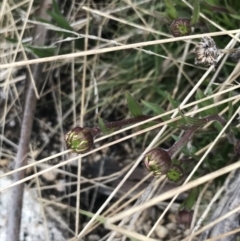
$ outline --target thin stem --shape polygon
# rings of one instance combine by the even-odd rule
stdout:
[[[179,151],[183,146],[187,144],[192,137],[195,132],[200,126],[201,125],[195,125],[191,127],[190,127],[178,141],[171,147],[167,150],[169,155],[171,157]],[[212,115],[199,119],[199,123],[206,124],[212,121],[217,121],[223,126],[225,126],[227,122],[226,121],[224,118],[218,115]],[[232,132],[229,132],[226,134],[228,139],[231,144],[235,143],[234,140],[235,140]]]
[[[137,123],[148,119],[152,118],[152,116],[142,115],[144,116],[135,117],[127,119],[123,119],[123,120],[116,121],[105,123],[106,127],[109,128],[120,128],[124,126]]]
[[[211,121],[218,121],[222,126],[226,125],[227,121],[222,117],[218,115],[212,115],[205,117],[202,119],[206,121],[206,123],[209,123]]]
[[[207,123],[211,121],[217,121],[224,127],[227,123],[227,121],[222,117],[218,115],[213,115],[203,118],[204,119],[208,122]],[[232,131],[228,128],[226,130],[226,136],[230,144],[234,144],[236,143],[236,139]]]
[[[183,146],[187,144],[192,137],[195,132],[199,127],[200,126],[193,126],[189,129],[188,129],[180,139],[180,140],[174,143],[174,145],[167,150],[169,155],[172,159],[173,155],[177,153]]]
[[[118,129],[127,125],[134,124],[148,119],[152,118],[152,116],[142,115],[144,116],[135,117],[127,119],[125,119],[117,121],[109,122],[105,123],[106,128],[111,129],[117,128]],[[101,132],[101,129],[98,127],[92,127],[94,128],[86,127],[82,128],[83,127],[75,127],[73,130],[76,128],[80,128],[81,130],[90,131],[94,139],[98,134],[102,133]]]

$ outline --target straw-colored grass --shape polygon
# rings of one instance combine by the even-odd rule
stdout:
[[[26,182],[34,183],[34,189],[38,191],[38,200],[41,204],[45,228],[46,240],[50,240],[45,208],[50,205],[58,210],[62,208],[75,215],[75,230],[71,230],[69,240],[84,240],[86,236],[98,228],[102,221],[109,232],[109,236],[102,240],[112,241],[117,233],[134,240],[159,240],[151,237],[160,222],[174,203],[178,195],[198,186],[204,187],[197,201],[190,234],[180,240],[184,241],[191,240],[205,230],[239,211],[239,206],[208,225],[209,213],[213,213],[213,206],[220,199],[225,187],[216,182],[216,179],[232,172],[240,167],[240,162],[230,163],[228,159],[223,165],[202,176],[195,175],[205,164],[210,165],[209,156],[218,146],[219,141],[224,138],[227,127],[233,125],[237,126],[237,120],[240,112],[239,103],[239,63],[233,63],[222,53],[218,59],[218,65],[214,71],[214,66],[207,67],[194,65],[194,57],[190,52],[196,42],[203,36],[212,36],[223,49],[233,48],[239,44],[240,31],[237,24],[235,28],[222,23],[223,14],[215,14],[212,18],[208,11],[201,10],[200,16],[206,21],[212,31],[208,33],[200,33],[182,37],[172,37],[166,26],[160,26],[152,12],[164,9],[164,4],[149,0],[141,1],[112,1],[107,4],[96,4],[91,1],[73,0],[69,7],[59,6],[70,11],[65,15],[73,29],[72,32],[49,23],[45,23],[33,18],[39,8],[33,0],[15,1],[3,0],[0,4],[0,54],[1,122],[0,144],[1,150],[1,159],[8,159],[9,167],[17,155],[19,132],[22,115],[22,103],[26,73],[29,73],[31,81],[35,87],[31,66],[44,63],[44,70],[41,89],[35,88],[40,110],[42,105],[48,105],[44,97],[49,95],[55,121],[53,126],[43,121],[44,116],[37,116],[34,121],[43,125],[49,135],[45,143],[35,144],[34,137],[29,146],[28,164],[17,170],[6,169],[0,180],[21,170],[33,170],[33,172],[22,179],[0,189],[0,193],[4,193],[13,187]],[[196,137],[199,143],[193,138],[192,144],[196,151],[194,155],[199,158],[182,185],[159,195],[154,195],[156,185],[164,184],[165,176],[153,180],[145,190],[138,189],[141,183],[150,178],[150,173],[117,200],[116,195],[142,161],[145,153],[155,146],[164,145],[168,146],[174,141],[173,136],[180,136],[181,132],[172,129],[168,124],[173,123],[180,119],[179,109],[172,106],[163,93],[170,94],[187,116],[203,115],[205,111],[217,106],[220,115],[228,119],[226,124],[220,131],[211,123],[204,126]],[[98,113],[104,119],[114,116],[122,118],[129,116],[125,102],[124,90],[129,90],[136,98],[153,102],[166,109],[165,113],[116,131],[110,134],[96,138],[94,148],[86,154],[76,155],[65,149],[64,134],[74,126],[95,126]],[[91,178],[82,176],[82,169],[85,160],[102,152],[109,156],[111,148],[130,141],[143,144],[137,150],[141,149],[137,158],[129,162],[119,171],[110,175]],[[57,46],[58,51],[65,47],[69,52],[47,57],[30,59],[23,43],[31,38],[31,31],[36,24],[44,25],[52,36],[46,44]],[[53,171],[65,175],[69,181],[64,186],[76,185],[76,192],[62,195],[53,202],[42,197],[42,192],[57,185],[44,185],[40,180],[40,176]],[[95,205],[98,187],[109,189],[108,183],[118,178],[122,179],[95,213],[80,213],[82,194],[89,190],[95,190]],[[167,199],[168,204],[149,232],[141,235],[134,227],[136,219],[140,218],[143,211]],[[78,50],[73,42],[55,33],[61,30],[83,41],[83,50]],[[219,187],[219,192],[213,195],[206,212],[201,213],[205,192]],[[142,125],[168,115],[172,116],[167,120],[142,129]],[[61,203],[61,199],[70,199],[73,195],[76,199],[76,208]],[[55,136],[60,139],[53,155],[48,148]],[[182,0],[179,8],[185,7],[190,11],[193,6],[186,1]],[[207,97],[197,100],[196,93],[199,88],[203,91]],[[90,217],[83,227],[79,214]],[[73,163],[77,164],[77,174],[70,173]],[[54,165],[47,164],[53,159],[62,160]],[[13,38],[17,40],[16,44],[11,43],[5,38]],[[227,19],[237,23],[230,15],[226,15]],[[213,104],[203,105],[208,100],[213,100]],[[212,138],[207,134],[210,130],[214,131]],[[12,130],[10,124],[13,119],[15,124]],[[219,153],[224,158],[229,154]],[[84,183],[89,183],[88,187],[82,187]],[[46,120],[52,113],[46,113]],[[181,152],[176,158],[184,156]],[[48,149],[48,156],[44,156]],[[132,201],[137,201],[134,206]]]

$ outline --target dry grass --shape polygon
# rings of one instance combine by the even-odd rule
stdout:
[[[47,229],[45,207],[50,204],[58,209],[61,204],[61,199],[51,202],[41,197],[41,190],[49,188],[40,183],[38,177],[54,170],[58,173],[64,173],[68,177],[77,178],[77,182],[69,181],[66,185],[78,184],[76,191],[71,195],[76,197],[76,206],[74,210],[69,208],[68,212],[75,212],[75,230],[70,231],[76,236],[70,240],[78,240],[99,226],[98,217],[104,217],[105,227],[113,232],[105,240],[114,240],[115,232],[136,240],[155,240],[151,236],[158,224],[165,215],[180,193],[186,192],[192,188],[201,185],[206,185],[197,203],[197,207],[201,206],[204,193],[213,185],[213,181],[222,175],[230,173],[240,167],[240,162],[233,163],[193,180],[193,176],[220,140],[224,135],[224,131],[239,115],[239,98],[238,92],[239,85],[236,80],[239,76],[239,63],[232,69],[227,63],[227,58],[222,55],[218,58],[219,65],[213,73],[213,66],[206,68],[201,68],[192,64],[189,60],[190,45],[206,33],[174,38],[166,31],[159,31],[149,18],[152,14],[150,9],[144,7],[145,2],[151,4],[151,0],[134,3],[130,0],[119,3],[115,0],[108,6],[100,5],[98,10],[94,10],[89,1],[76,1],[78,8],[72,8],[68,16],[70,23],[73,27],[75,36],[84,38],[84,51],[78,51],[72,43],[70,53],[29,60],[22,43],[28,38],[33,27],[32,16],[37,10],[32,1],[28,0],[15,2],[3,0],[0,6],[0,54],[1,60],[0,71],[2,106],[0,143],[1,147],[1,159],[14,160],[18,143],[18,138],[10,139],[5,130],[11,130],[10,125],[12,119],[16,120],[16,130],[20,125],[21,121],[23,85],[27,71],[31,72],[30,68],[31,64],[46,63],[43,86],[48,84],[55,75],[58,83],[35,91],[39,101],[45,94],[53,92],[52,99],[57,113],[55,125],[44,124],[48,130],[49,136],[54,136],[57,132],[60,138],[58,151],[55,155],[49,152],[47,158],[38,158],[50,142],[50,138],[35,149],[33,140],[30,144],[29,163],[20,170],[34,168],[34,173],[21,180],[1,189],[0,194],[15,186],[27,181],[32,181],[36,183],[45,223],[46,240],[50,240]],[[220,115],[226,115],[230,109],[226,103],[231,103],[234,107],[234,112],[224,128],[220,131],[216,137],[196,151],[195,155],[201,157],[182,185],[157,196],[150,192],[154,189],[155,182],[163,183],[164,177],[159,180],[154,180],[146,190],[142,190],[133,196],[131,200],[138,200],[136,205],[126,209],[127,204],[125,197],[137,190],[138,184],[118,200],[114,202],[114,197],[136,168],[141,163],[145,153],[153,147],[172,137],[168,124],[178,120],[178,108],[173,108],[165,101],[164,106],[169,109],[163,114],[96,139],[95,143],[98,147],[83,155],[75,155],[65,150],[64,139],[66,125],[71,117],[69,128],[76,125],[88,126],[89,120],[85,118],[90,113],[98,114],[104,113],[105,108],[118,108],[124,103],[123,90],[128,88],[134,95],[141,96],[141,91],[145,92],[146,98],[152,99],[144,90],[150,85],[154,70],[149,70],[142,76],[132,76],[131,81],[123,80],[122,85],[111,80],[122,78],[125,71],[118,62],[118,58],[128,51],[133,51],[137,56],[141,54],[150,58],[159,58],[165,65],[175,66],[177,70],[174,88],[166,90],[174,97],[179,98],[181,110],[186,110],[186,116],[192,116],[202,112],[214,106],[226,106],[221,110]],[[110,175],[92,179],[81,176],[83,159],[117,145],[127,140],[134,140],[138,137],[146,136],[151,131],[156,134],[143,148],[137,159],[120,171]],[[81,187],[84,182],[89,183],[91,189],[96,189],[101,186],[107,187],[107,183],[121,176],[121,180],[98,210],[83,227],[79,218],[79,212],[82,193],[88,190]],[[130,228],[134,226],[134,218],[141,216],[142,211],[170,198],[169,203],[149,232],[143,235]],[[218,30],[206,34],[210,36],[228,36],[229,41],[226,45],[225,49],[232,48],[239,41],[240,29],[226,29],[201,12],[201,17]],[[200,209],[195,209],[195,221],[191,226],[192,234],[180,240],[187,241],[198,235],[206,229],[234,213],[239,212],[239,206],[213,223],[207,225],[202,220],[210,217],[205,213],[200,213]],[[101,36],[110,19],[116,24],[121,24],[125,34],[116,33],[114,40]],[[65,69],[70,80],[71,95],[67,96],[61,86],[61,68]],[[167,115],[172,115],[169,120],[141,130],[137,129],[140,125]],[[200,88],[208,96],[200,100],[195,99],[196,91]],[[126,9],[133,11],[135,19],[120,17]],[[98,24],[98,29],[93,36],[90,30],[99,16],[102,24]],[[224,189],[220,190],[206,209],[210,212],[213,205],[218,199]],[[213,98],[214,104],[199,108],[198,104]],[[72,174],[69,167],[73,163],[77,163],[78,169],[76,175]],[[143,47],[160,46],[164,49],[159,53]],[[4,37],[17,38],[17,44],[13,45],[6,41]],[[178,56],[174,53],[171,44],[176,44],[183,50],[178,52]],[[57,164],[40,167],[57,158],[62,161]],[[18,171],[8,169],[0,179]],[[182,82],[183,77],[186,85],[186,92],[181,96],[183,89]],[[144,40],[151,33],[155,40]],[[159,84],[163,79],[164,73],[160,73]],[[66,113],[65,105],[66,101],[70,107]],[[123,220],[124,226],[114,224]],[[206,125],[202,130],[208,130],[210,125]],[[119,136],[132,130],[131,134]],[[133,59],[132,66],[133,70],[136,64]],[[94,122],[95,117],[91,117],[90,123]],[[192,7],[186,1],[182,0],[190,8]],[[97,46],[92,47],[92,40]],[[196,73],[197,79],[190,72]],[[136,88],[136,84],[144,88]],[[209,89],[214,90],[209,95]],[[133,38],[136,42],[128,41]],[[134,39],[134,35],[141,36]],[[235,93],[231,97],[228,93]],[[68,198],[67,194],[61,198]],[[43,24],[36,20],[35,23]],[[115,105],[110,103],[119,102]]]

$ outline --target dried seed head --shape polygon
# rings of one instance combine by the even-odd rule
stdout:
[[[170,30],[173,36],[176,37],[185,36],[190,34],[191,32],[191,24],[189,19],[176,19],[175,21],[174,19],[170,26]]]
[[[197,45],[195,47],[191,52],[196,54],[195,63],[196,64],[203,64],[208,66],[213,65],[215,66],[217,63],[217,59],[220,53],[220,51],[218,50],[214,41],[211,37],[206,36],[202,38],[200,43]]]
[[[169,180],[171,181],[178,182],[182,177],[184,173],[183,168],[182,170],[181,166],[177,165],[174,164],[167,173],[168,174],[166,174]]]
[[[184,209],[182,210],[180,210],[177,215],[176,217],[176,221],[180,224],[182,224],[188,227],[190,226],[192,221],[193,215],[193,211],[188,210]]]
[[[83,128],[79,127],[75,127],[75,128],[68,132],[65,136],[65,140],[67,148],[72,150],[72,151],[76,153],[81,154],[88,152],[93,146],[94,140],[94,129],[89,128],[87,127]]]
[[[144,163],[148,171],[153,173],[154,176],[159,176],[168,172],[171,167],[172,163],[172,161],[167,151],[161,148],[157,148],[150,150],[147,154],[146,152]]]

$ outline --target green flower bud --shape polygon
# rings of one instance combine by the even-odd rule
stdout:
[[[85,128],[79,127],[75,127],[65,135],[65,140],[67,148],[72,150],[74,153],[82,154],[87,152],[93,147],[94,139],[95,134],[96,136],[97,130],[86,127]]]
[[[168,172],[166,173],[168,174],[166,174],[169,180],[174,182],[178,182],[182,177],[184,172],[182,168],[180,167],[182,166],[176,165],[172,165],[172,166]]]
[[[159,176],[168,172],[171,167],[172,163],[172,161],[167,151],[161,148],[156,148],[151,150],[147,153],[145,155],[144,163],[148,171],[153,173],[153,175],[158,177]]]
[[[184,36],[192,34],[191,33],[191,26],[190,19],[175,19],[177,20],[173,20],[170,26],[170,30],[173,36],[176,37]]]
[[[176,221],[180,224],[182,224],[188,227],[190,227],[192,221],[193,215],[193,211],[188,210],[186,209],[182,209],[184,210],[180,210],[177,215],[176,217]]]

